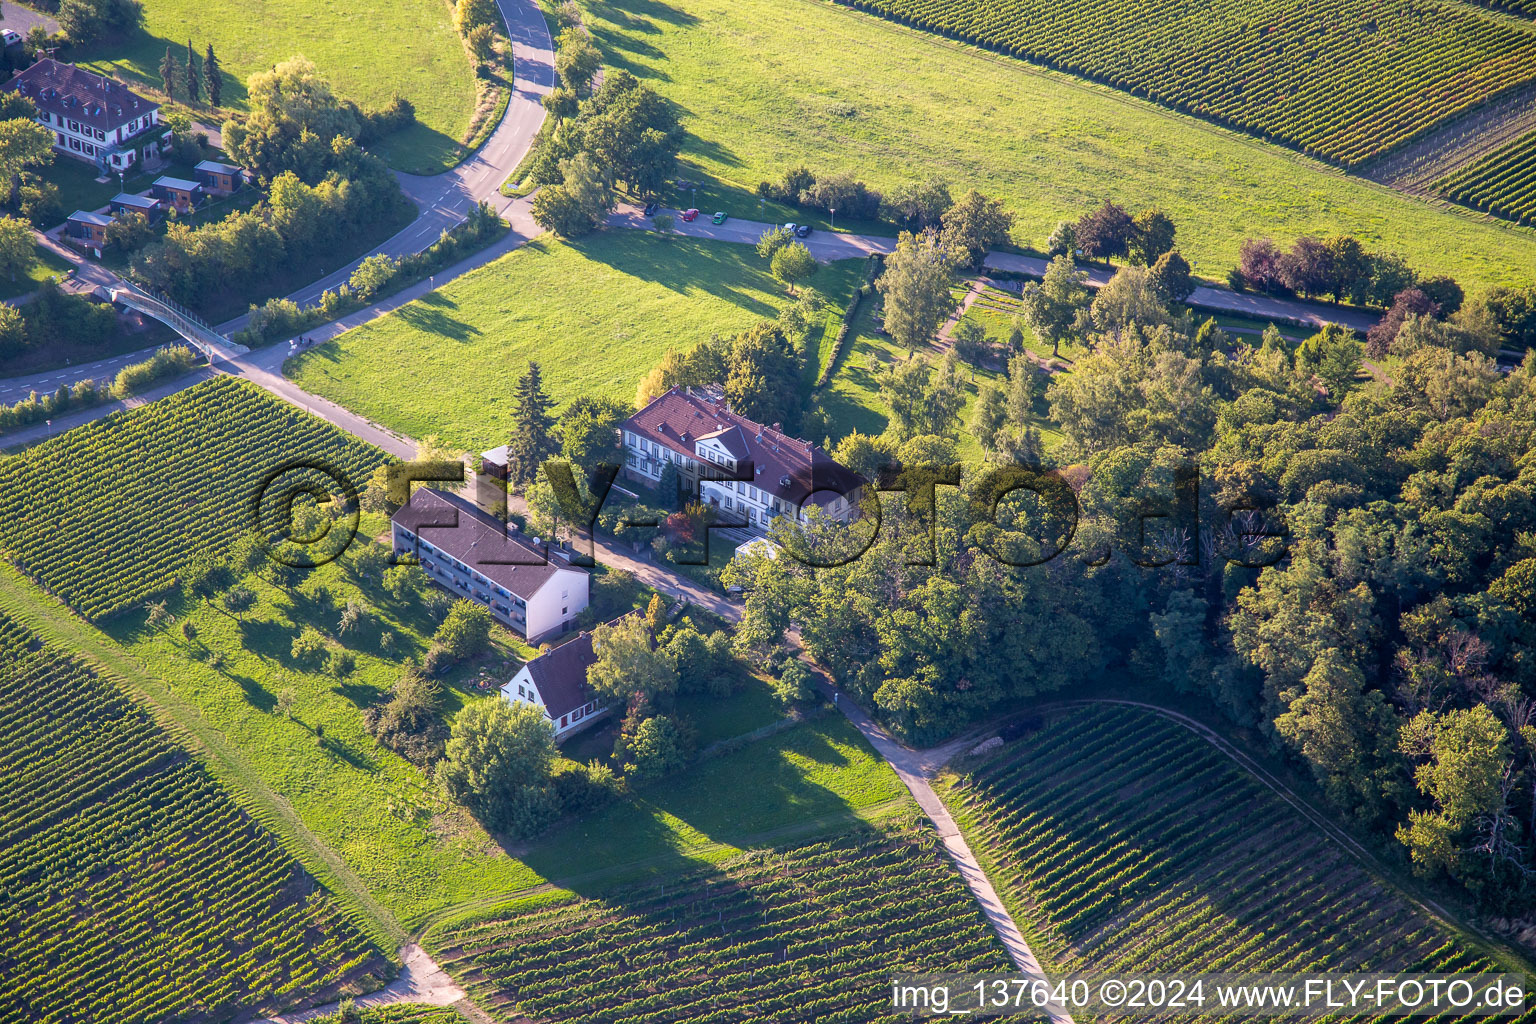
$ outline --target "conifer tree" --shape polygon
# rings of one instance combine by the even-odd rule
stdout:
[[[207,94],[210,104],[219,107],[221,100],[222,84],[220,66],[211,43],[206,48],[204,57],[203,68]]]
[[[513,393],[514,425],[508,448],[508,469],[511,480],[521,486],[526,486],[534,480],[542,463],[559,451],[553,433],[555,418],[550,411],[553,404],[543,387],[541,370],[538,362],[530,361],[528,370],[517,383]]]

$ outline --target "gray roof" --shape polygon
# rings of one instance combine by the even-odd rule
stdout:
[[[92,224],[100,226],[109,226],[115,222],[113,217],[89,211],[77,211],[69,216],[68,220],[78,222]]]
[[[195,166],[194,170],[234,175],[240,174],[243,170],[238,166],[211,160],[205,160]]]
[[[440,551],[477,571],[493,582],[525,600],[530,599],[560,571],[583,572],[579,568],[558,567],[546,559],[544,553],[516,531],[515,525],[503,525],[498,519],[466,500],[433,488],[420,488],[413,493],[409,502],[393,515],[392,521],[409,530]]]
[[[169,176],[161,176],[154,181],[153,185],[188,191],[198,190],[202,188],[201,183]]]
[[[579,636],[532,659],[525,665],[548,714],[555,720],[597,699],[588,682],[587,672],[596,659],[592,634],[584,631]],[[621,616],[610,621],[609,626],[617,623],[627,616]]]
[[[136,194],[120,193],[111,200],[111,204],[143,208],[152,208],[160,205],[160,201],[151,197]]]

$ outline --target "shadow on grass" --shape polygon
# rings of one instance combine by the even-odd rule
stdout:
[[[274,694],[249,676],[232,674],[229,677],[240,686],[245,699],[252,707],[261,712],[271,714],[277,706],[277,700]]]
[[[413,302],[401,307],[395,314],[410,325],[426,332],[460,341],[466,341],[482,333],[479,328],[449,314],[446,310],[458,308],[456,303],[438,291],[434,291]]]
[[[748,261],[756,259],[755,252],[748,246],[673,235],[660,245],[646,233],[609,230],[568,242],[570,246],[586,258],[610,267],[619,273],[657,284],[679,294],[704,293],[723,300],[765,320],[778,316],[778,308],[733,283],[757,279],[763,291],[773,292],[778,288],[760,267]]]

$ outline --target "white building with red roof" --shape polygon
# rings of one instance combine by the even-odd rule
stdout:
[[[147,146],[157,155],[170,143],[171,129],[160,121],[159,106],[114,80],[50,58],[42,58],[19,73],[2,87],[31,99],[38,109],[38,122],[54,133],[54,150],[92,164],[105,171],[118,172],[134,166]]]
[[[688,389],[671,389],[622,424],[626,478],[653,488],[659,484],[668,465],[673,465],[683,482],[706,502],[728,513],[722,520],[743,522],[752,532],[763,533],[776,516],[802,520],[807,506],[816,506],[829,516],[847,521],[857,513],[863,480],[816,445],[784,433],[777,423],[766,427],[732,411],[719,395]]]

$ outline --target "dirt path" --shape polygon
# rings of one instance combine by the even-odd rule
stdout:
[[[462,1004],[474,1012],[466,994],[438,964],[416,943],[408,943],[399,950],[403,966],[397,979],[384,988],[354,999],[356,1007],[380,1006],[396,1003],[408,1003],[458,1007]],[[295,1013],[257,1019],[258,1024],[296,1024],[334,1013],[341,1007],[338,1002]]]
[[[942,327],[938,336],[938,347],[942,350],[949,348],[952,344],[954,331],[971,307],[981,295],[990,282],[983,276],[972,281],[966,294]]]

